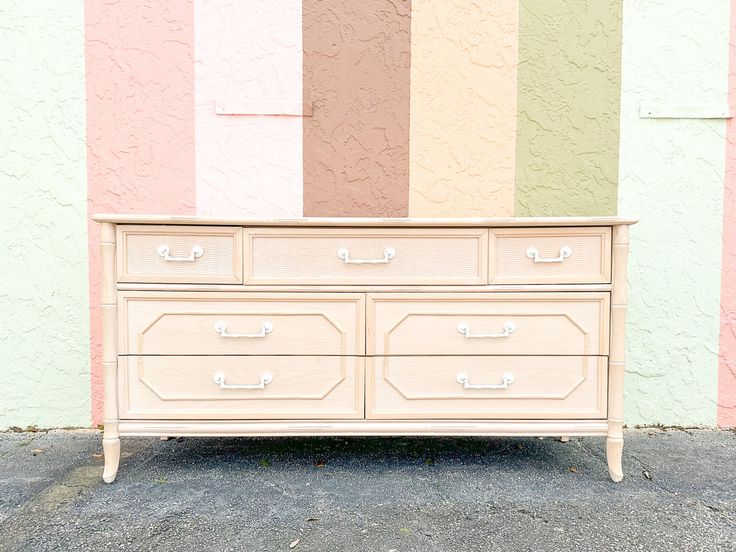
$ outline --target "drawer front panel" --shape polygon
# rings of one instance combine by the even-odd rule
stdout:
[[[118,226],[118,281],[123,282],[199,283],[214,283],[237,284],[242,283],[242,229],[238,227],[188,227],[166,226],[124,226]]]
[[[277,356],[266,357],[210,356],[141,356],[119,358],[118,392],[120,403],[120,419],[270,419],[363,418],[363,359],[359,357]]]
[[[245,256],[246,284],[361,284],[365,285],[414,284],[478,285],[487,283],[487,230],[474,228],[462,229],[311,229],[262,228],[245,230]]]
[[[592,227],[590,228],[521,228],[491,229],[490,234],[489,276],[491,284],[535,284],[606,283],[611,282],[611,229],[607,227]]]
[[[486,354],[587,355],[608,354],[609,294],[604,292],[566,293],[547,293],[375,294],[368,295],[368,354],[391,355],[480,355]]]
[[[120,354],[231,355],[351,355],[364,353],[364,294],[346,293],[277,293],[155,292],[119,292]]]
[[[367,417],[375,419],[417,418],[422,419],[462,418],[471,419],[485,418],[550,419],[604,419],[607,413],[607,357],[542,356],[482,357],[477,356],[435,357],[406,356],[402,357],[375,357],[368,360],[367,379]],[[494,386],[494,388],[481,388],[477,386]]]

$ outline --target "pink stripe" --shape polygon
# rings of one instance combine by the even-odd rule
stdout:
[[[88,213],[156,213],[195,214],[193,60],[193,1],[163,2],[152,0],[85,2],[85,30],[88,167]],[[92,413],[94,423],[98,424],[102,414],[100,293],[99,230],[97,223],[89,222],[91,333]]]
[[[721,318],[718,387],[718,406],[717,417],[718,425],[722,427],[736,427],[736,121],[728,118],[726,133],[726,158],[723,215],[724,219],[723,234],[721,300]],[[732,4],[729,53],[729,104],[736,107],[736,11]]]

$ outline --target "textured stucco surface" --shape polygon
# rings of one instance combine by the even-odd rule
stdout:
[[[0,430],[10,425],[69,426],[88,425],[90,420],[89,365],[89,341],[85,186],[83,13],[81,2],[7,0],[0,4],[0,170],[0,189],[4,198],[0,206],[0,320]]]
[[[462,0],[412,0],[411,61],[410,185],[409,216],[512,216],[514,209],[518,36],[518,0],[495,0],[473,4]]]
[[[717,412],[718,424],[723,427],[736,427],[736,120],[728,119],[726,126],[726,156],[723,210],[723,236],[721,282],[721,321],[719,351],[718,390],[718,408]],[[732,11],[730,18],[728,97],[729,105],[736,105],[736,14]]]
[[[154,0],[106,1],[85,2],[85,38],[87,106],[88,213],[156,213],[195,214],[194,143],[194,68],[193,59],[194,37],[193,5],[191,0],[164,2]],[[89,231],[92,385],[93,419],[96,423],[101,418],[102,393],[101,380],[101,348],[99,226],[90,220]]]
[[[519,10],[518,135],[516,153],[515,215],[521,216],[570,215],[603,215],[616,213],[617,201],[621,28],[622,0],[591,2],[587,0],[521,0]]]
[[[314,116],[303,118],[304,192],[304,215],[309,216],[406,216],[408,212],[409,154],[410,0],[302,0],[303,33],[303,84],[305,101],[314,103]]]
[[[640,104],[725,105],[727,97],[729,1],[717,0],[695,3],[685,0],[634,0],[626,2],[624,11],[619,206],[621,214],[640,216],[641,222],[632,228],[629,270],[629,310],[627,336],[626,419],[628,423],[653,422],[668,424],[716,424],[716,379],[718,358],[719,306],[725,121],[717,120],[640,119],[638,112]]]
[[[195,90],[197,211],[199,215],[270,217],[298,217],[302,215],[302,119],[296,116],[219,115],[215,113],[215,102],[238,105],[255,100],[302,102],[301,0],[271,0],[267,2],[234,2],[230,0],[195,0]]]

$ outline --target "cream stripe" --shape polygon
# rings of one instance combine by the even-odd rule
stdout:
[[[409,216],[508,216],[513,214],[514,202],[518,43],[518,0],[496,0],[482,3],[450,2],[443,0],[414,0],[412,4],[410,131],[410,179]]]

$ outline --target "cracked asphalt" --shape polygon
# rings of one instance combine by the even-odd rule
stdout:
[[[101,434],[91,430],[0,434],[0,551],[114,550],[221,551],[388,551],[603,550],[687,551],[736,550],[736,433],[727,431],[642,429],[626,431],[623,483],[615,484],[608,479],[602,438],[572,438],[567,444],[548,438],[190,438],[163,442],[152,438],[123,438],[123,455],[117,481],[109,486],[102,482]]]

